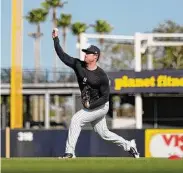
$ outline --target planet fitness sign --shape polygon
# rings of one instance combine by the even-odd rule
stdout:
[[[110,81],[111,88],[111,92],[114,93],[168,93],[183,93],[183,70],[170,70],[172,71],[166,70],[159,70],[155,71],[146,71],[138,72],[130,71],[112,72],[108,73]]]

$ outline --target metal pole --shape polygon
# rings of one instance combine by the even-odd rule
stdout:
[[[47,92],[46,91],[45,98],[45,128],[48,129],[50,128],[50,113],[49,115],[50,111],[50,94]]]
[[[86,48],[87,44],[87,39],[84,33],[83,32],[80,36],[80,43],[79,47],[80,53],[80,60],[84,60],[84,53],[82,51],[83,48]]]
[[[151,35],[148,37],[147,44],[148,48],[148,52],[146,53],[148,53],[147,58],[147,69],[149,70],[153,70],[153,49],[154,49],[151,45],[153,41],[153,37]]]
[[[140,72],[141,70],[141,35],[140,33],[136,33],[135,36],[135,70],[136,72]],[[142,99],[141,94],[136,94],[135,97],[135,109],[136,123],[136,127],[137,129],[141,129],[142,127]]]
[[[148,47],[148,51],[147,64],[147,69],[149,70],[153,70],[153,52],[152,47]]]
[[[141,34],[139,33],[135,33],[135,42],[134,40],[135,44],[135,70],[136,72],[140,72],[141,70]]]
[[[98,34],[88,34],[84,33],[85,37],[90,38],[96,38],[101,39],[99,38],[110,39],[125,40],[133,40],[134,38],[134,36],[119,35],[108,35],[102,34],[104,35]]]

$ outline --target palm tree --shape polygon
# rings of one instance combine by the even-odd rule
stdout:
[[[35,67],[36,71],[38,71],[40,67],[40,38],[43,34],[41,32],[40,23],[44,22],[46,19],[48,12],[49,11],[45,11],[47,10],[40,8],[36,8],[38,9],[34,9],[29,12],[27,16],[25,16],[26,20],[31,24],[35,24],[37,29],[36,28],[36,32],[32,33],[29,33],[29,37],[30,35],[33,39],[34,37],[35,53]],[[38,82],[37,74],[35,77],[35,81],[33,82]]]
[[[61,8],[65,5],[64,4],[68,3],[65,1],[66,2],[61,2],[61,0],[44,0],[46,1],[40,4],[44,7],[44,8],[48,10],[52,9],[52,20],[54,29],[56,26],[57,28],[57,19],[56,10],[57,8]]]
[[[52,16],[53,28],[56,28],[57,26],[57,17],[56,12],[57,8],[61,8],[65,6],[63,5],[67,3],[68,2],[63,2],[60,0],[46,0],[42,3],[41,4],[45,9],[49,11],[52,10]],[[56,71],[57,67],[57,57],[55,52],[54,65],[54,71]],[[56,80],[56,73],[54,73],[54,77],[53,75],[54,80]]]
[[[68,27],[71,25],[71,20],[72,16],[69,14],[61,14],[59,20],[58,18],[57,25],[58,27],[62,27],[63,41],[63,48],[65,52],[66,50],[66,36]]]
[[[37,28],[35,33],[31,33],[28,35],[32,37],[33,39],[34,37],[34,42],[35,48],[34,46],[35,52],[35,71],[34,82],[37,83],[38,81],[40,66],[40,38],[43,34],[41,32],[40,23],[44,22],[46,19],[48,12],[47,10],[40,8],[36,8],[38,9],[34,9],[29,12],[28,13],[26,17],[25,15],[26,20],[31,24],[35,24]],[[33,110],[33,118],[34,120],[38,120],[38,98],[36,95],[33,100],[33,105],[34,103]],[[42,113],[43,115],[43,111],[39,112],[41,113],[40,115],[40,117]],[[42,109],[42,104],[40,106]],[[42,101],[39,102],[42,103]]]
[[[52,10],[52,16],[53,28],[56,28],[57,26],[57,16],[56,12],[57,8],[61,8],[65,6],[63,5],[67,3],[68,2],[63,2],[60,0],[45,0],[41,5],[46,9],[49,11]],[[57,61],[58,59],[56,53],[54,53],[54,58],[53,73],[53,80],[56,81],[56,77],[57,63],[58,65]],[[57,96],[55,96],[55,103],[58,107],[59,103],[59,97]],[[57,116],[59,116],[59,112],[57,110],[56,115]]]
[[[179,69],[183,69],[183,46],[178,46],[176,47],[169,47],[157,48],[157,49],[155,53],[159,52],[158,53],[160,54],[161,52],[161,57],[157,57],[155,60],[155,66],[157,67],[159,66],[160,68]],[[153,30],[153,32],[160,33],[183,33],[183,26],[181,26],[170,20],[168,20],[161,24]],[[173,38],[174,42],[175,41],[181,40],[177,38]],[[165,41],[170,39],[165,38],[167,39],[162,39]]]
[[[71,30],[73,34],[73,35],[77,36],[77,45],[80,45],[80,37],[81,33],[87,32],[85,31],[89,28],[88,27],[85,23],[77,22],[75,24],[74,22],[71,26]],[[79,52],[79,58],[80,56],[80,50]]]
[[[95,32],[101,35],[103,34],[107,34],[111,32],[113,28],[112,27],[107,21],[103,20],[97,20],[94,25],[89,25],[94,28]],[[100,45],[102,46],[104,42],[104,40],[102,37],[99,41]]]

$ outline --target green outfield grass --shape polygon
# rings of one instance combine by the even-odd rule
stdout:
[[[68,160],[53,158],[13,158],[9,159],[1,159],[2,167],[2,173],[42,173],[40,172],[46,173],[50,172],[51,173],[69,173],[73,172],[84,173],[95,173],[99,172],[104,173],[113,173],[117,172],[122,173],[161,173],[165,172],[170,173],[183,173],[183,160],[156,159],[140,158],[141,159],[125,158],[86,158],[66,159]]]

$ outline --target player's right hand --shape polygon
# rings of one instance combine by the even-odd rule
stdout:
[[[89,100],[88,102],[87,100],[84,104],[84,107],[88,109],[90,106]]]
[[[54,28],[52,32],[52,38],[58,37],[58,29],[56,28]]]

